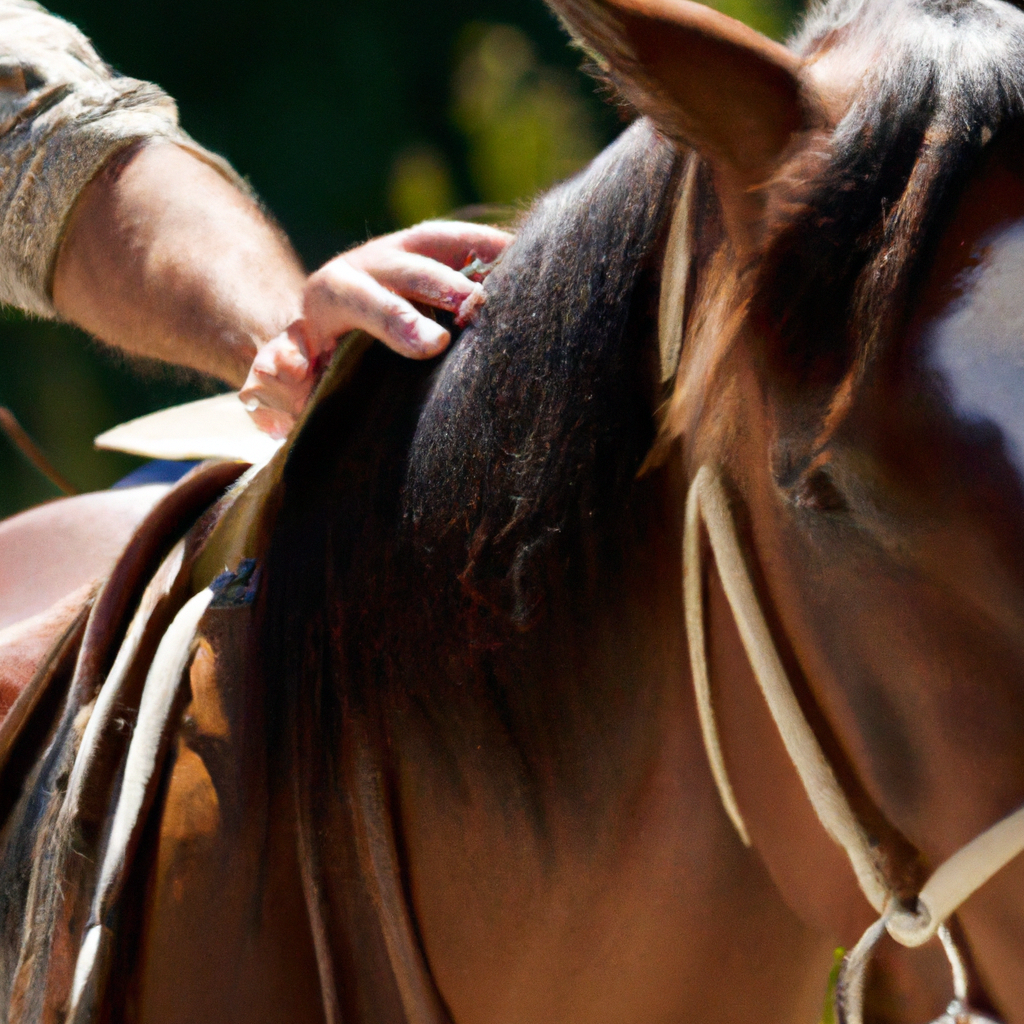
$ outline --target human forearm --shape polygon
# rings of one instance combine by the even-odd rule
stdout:
[[[244,380],[259,345],[284,329],[300,313],[303,270],[286,239],[251,199],[195,155],[168,142],[152,142],[114,158],[82,192],[72,214],[56,263],[53,285],[53,301],[60,315],[106,342],[128,352],[189,366],[239,386]]]
[[[237,386],[259,426],[278,435],[287,432],[304,405],[338,337],[354,329],[366,330],[402,354],[420,358],[435,356],[450,341],[450,334],[411,303],[447,310],[466,320],[483,300],[482,286],[457,273],[468,264],[493,261],[510,240],[503,232],[475,225],[434,223],[371,241],[331,260],[306,282],[294,253],[227,162],[197,145],[179,126],[174,102],[158,86],[119,75],[101,60],[87,39],[73,26],[28,0],[0,0],[0,301],[44,317],[63,317],[122,350],[196,368]]]
[[[158,86],[119,75],[101,60],[87,39],[73,26],[25,0],[0,0],[0,301],[44,317],[61,316],[126,350],[190,365],[240,385],[258,343],[278,332],[297,311],[301,269],[289,248],[246,192],[246,186],[225,161],[202,149],[179,128],[175,104]]]

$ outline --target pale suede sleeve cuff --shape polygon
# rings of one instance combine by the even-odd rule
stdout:
[[[57,317],[51,298],[53,269],[68,218],[80,192],[111,157],[133,143],[154,139],[170,140],[190,150],[244,190],[246,186],[225,161],[198,146],[179,128],[175,102],[156,86],[116,74],[101,61],[87,39],[74,27],[27,0],[0,0],[0,301],[44,317]]]

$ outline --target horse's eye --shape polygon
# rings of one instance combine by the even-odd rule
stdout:
[[[833,512],[845,510],[848,506],[826,470],[818,469],[806,476],[794,490],[794,502],[797,507],[819,512]]]

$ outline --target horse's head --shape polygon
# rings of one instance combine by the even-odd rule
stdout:
[[[835,2],[813,13],[790,51],[696,5],[670,0],[597,4],[561,0],[554,4],[620,89],[668,135],[697,150],[687,197],[691,224],[720,225],[714,244],[691,236],[681,361],[665,433],[680,437],[692,472],[709,462],[722,470],[744,538],[746,556],[781,654],[862,819],[917,881],[1024,801],[1024,106],[1024,13],[1000,0]],[[786,787],[795,782],[764,722],[754,688],[736,680],[748,671],[719,652],[711,636],[710,661],[734,672],[717,680],[725,757],[754,840],[794,902],[813,901],[823,889],[791,867],[793,834],[779,828]],[[1004,1013],[1024,1020],[1024,858],[1015,860],[963,906],[960,917],[981,972]],[[709,587],[709,616],[715,629],[717,582]],[[733,630],[719,600],[718,632]],[[747,768],[758,755],[768,760],[760,773]]]

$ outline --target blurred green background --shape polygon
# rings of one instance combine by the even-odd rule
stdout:
[[[227,157],[248,178],[283,225],[309,267],[372,235],[473,204],[520,204],[581,166],[622,128],[614,111],[597,97],[557,23],[539,0],[451,0],[439,4],[415,0],[146,0],[53,0],[50,9],[76,23],[90,36],[105,59],[125,74],[158,82],[178,100],[183,126],[202,143]],[[152,365],[129,364],[69,327],[27,320],[15,311],[0,312],[0,405],[9,406],[63,474],[81,489],[104,488],[140,461],[92,449],[92,437],[120,421],[216,390],[215,385]],[[0,518],[54,496],[58,493],[0,437]],[[800,0],[719,0],[713,5],[779,39],[791,28]]]

